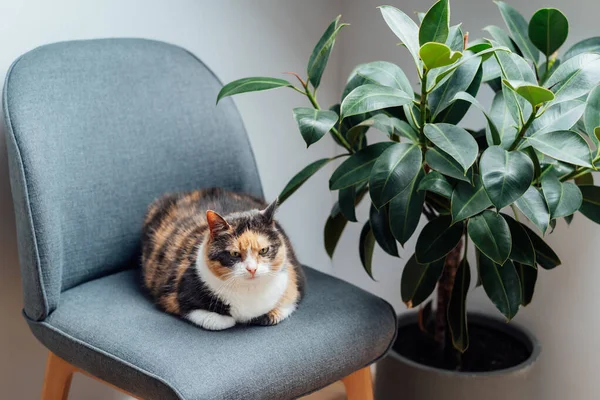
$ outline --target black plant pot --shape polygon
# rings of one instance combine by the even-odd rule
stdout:
[[[398,327],[399,335],[393,348],[387,356],[376,365],[375,395],[376,400],[458,400],[475,399],[498,400],[529,400],[535,398],[534,387],[527,382],[535,367],[541,348],[536,338],[526,330],[514,324],[479,314],[468,314],[469,328],[480,332],[489,333],[491,337],[503,336],[514,343],[520,350],[522,361],[516,365],[506,368],[473,372],[442,369],[416,362],[400,354],[394,349],[399,349],[406,338],[401,336],[409,331],[415,332],[419,329],[411,329],[417,322],[417,313],[406,313],[398,317]],[[495,342],[488,345],[495,346]],[[473,337],[470,342],[473,346]]]

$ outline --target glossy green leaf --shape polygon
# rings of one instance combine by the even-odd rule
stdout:
[[[528,137],[527,140],[535,149],[542,153],[555,159],[576,165],[587,167],[592,167],[592,160],[589,146],[585,140],[578,134],[572,131],[563,130],[539,134],[533,137]]]
[[[536,266],[535,248],[534,250],[533,244],[526,231],[521,224],[506,214],[502,214],[508,225],[510,230],[512,241],[512,248],[509,257],[511,260],[532,266]]]
[[[492,204],[485,190],[481,181],[478,176],[475,176],[475,186],[464,182],[459,182],[455,187],[452,193],[451,202],[451,212],[453,221],[460,221],[475,215],[492,206]]]
[[[433,122],[436,123],[447,123],[457,125],[466,115],[472,103],[461,99],[456,99],[455,95],[450,101],[450,104],[438,113]],[[479,91],[483,77],[483,68],[480,66],[477,70],[475,76],[468,87],[466,89],[465,93],[474,97]],[[449,80],[442,85],[442,87],[452,80],[459,69],[452,76]]]
[[[480,161],[480,171],[484,187],[490,199],[496,208],[500,209],[511,204],[523,195],[527,190],[532,182],[534,175],[534,168],[533,163],[528,156],[518,151],[507,151],[498,146],[491,146],[483,152]]]
[[[445,43],[451,50],[456,51],[464,51],[464,36],[463,32],[461,28],[461,24],[458,25],[454,25],[449,28],[448,36]]]
[[[389,204],[389,222],[391,231],[394,237],[400,242],[402,246],[408,241],[416,229],[420,219],[423,208],[425,197],[425,192],[418,192],[417,188],[422,180],[424,175],[422,168],[417,175],[406,188],[391,200]]]
[[[499,131],[491,117],[486,111],[479,101],[470,94],[465,92],[462,92],[457,94],[454,98],[456,100],[461,100],[466,101],[472,104],[482,112],[487,121],[488,127],[489,133],[490,131],[488,142],[489,145],[500,145],[502,138]]]
[[[324,71],[336,39],[337,35],[342,28],[349,24],[339,24],[340,16],[338,16],[328,27],[316,45],[309,59],[307,70],[309,82],[312,84],[315,89],[319,86]]]
[[[346,96],[341,104],[341,118],[345,118],[349,116],[361,114],[386,108],[401,106],[412,102],[413,96],[395,88],[370,84],[366,84],[355,89]]]
[[[340,211],[345,218],[349,221],[353,222],[357,222],[355,211],[356,206],[362,199],[368,190],[365,181],[364,183],[354,186],[352,186],[339,190],[338,197],[338,204]]]
[[[243,93],[261,91],[282,87],[293,87],[287,80],[267,77],[250,77],[248,78],[244,78],[230,82],[221,89],[217,97],[217,103],[223,98],[225,97]]]
[[[355,153],[341,164],[333,173],[329,181],[329,186],[331,190],[336,190],[345,188],[367,180],[368,180],[373,166],[378,157],[393,143],[389,142],[381,142],[369,146]]]
[[[466,172],[476,160],[478,152],[478,144],[470,133],[462,128],[449,124],[441,123],[439,124],[426,124],[424,130],[425,136],[443,151],[448,154],[462,166],[464,172]]]
[[[538,189],[532,186],[525,193],[522,197],[516,200],[515,204],[524,215],[534,224],[539,228],[542,233],[545,233],[548,227],[550,220],[549,210],[543,196]]]
[[[466,55],[468,56],[461,57],[459,61],[451,65],[446,68],[441,70],[435,75],[435,79],[431,79],[431,84],[428,85],[428,91],[432,91],[433,87],[437,85],[444,80],[458,68],[467,62],[471,61],[472,59],[482,57],[491,53],[508,52],[509,50],[508,48],[500,46],[496,46],[480,52],[476,54]]]
[[[600,84],[592,90],[587,99],[585,107],[584,117],[583,119],[586,132],[591,139],[598,145],[599,141],[594,132],[597,127],[600,127]]]
[[[442,43],[428,42],[421,46],[419,52],[419,56],[427,69],[431,69],[443,67],[455,63],[458,59],[462,57],[462,53],[457,51],[453,51],[446,45]]]
[[[522,302],[522,291],[519,276],[516,268],[511,260],[506,261],[503,265],[498,265],[490,259],[480,252],[477,252],[479,271],[483,286],[488,297],[500,312],[510,321],[517,313]]]
[[[528,36],[532,43],[544,54],[548,57],[560,48],[567,38],[569,30],[568,20],[562,12],[554,8],[544,8],[537,11],[532,17],[529,23],[528,30]]]
[[[466,299],[470,284],[470,267],[466,257],[459,265],[457,270],[453,287],[448,305],[447,314],[447,318],[453,345],[456,349],[462,353],[466,351],[469,345],[469,341],[466,306]]]
[[[357,143],[365,133],[365,129],[360,128],[370,128],[372,127],[382,132],[386,133],[391,140],[399,140],[399,136],[401,135],[405,136],[407,133],[412,135],[416,134],[406,122],[394,117],[382,113],[374,115],[370,118],[351,128],[347,133],[347,139],[350,144]]]
[[[307,181],[307,180],[324,166],[332,160],[332,158],[326,158],[315,161],[304,168],[291,179],[281,192],[278,197],[278,203],[281,204],[288,198]]]
[[[332,208],[331,213],[326,222],[324,230],[324,243],[326,251],[329,257],[332,258],[333,254],[345,227],[348,221],[341,212],[340,208],[338,203],[336,202]]]
[[[385,21],[392,31],[397,36],[410,52],[417,66],[420,63],[419,58],[419,28],[413,20],[407,15],[395,7],[389,6],[380,6],[379,8]]]
[[[440,173],[436,171],[432,170],[426,175],[420,183],[418,187],[419,191],[427,190],[440,195],[444,197],[448,198],[452,197],[453,187],[444,176]]]
[[[554,105],[548,108],[540,117],[536,118],[527,132],[526,136],[536,136],[534,135],[560,130],[568,130],[572,128],[582,116],[586,107],[586,103],[577,99]]]
[[[338,116],[335,112],[326,110],[319,110],[312,108],[299,107],[293,109],[294,118],[307,145],[307,147],[321,139],[326,133],[334,127],[338,120]]]
[[[530,84],[526,82],[520,81],[514,81],[502,80],[505,84],[519,95],[524,98],[533,106],[537,106],[550,101],[554,100],[554,93],[549,90],[539,86]]]
[[[539,52],[529,38],[528,31],[528,24],[524,17],[515,9],[511,6],[501,1],[497,1],[501,14],[505,22],[514,41],[522,53],[522,54],[535,63],[537,63],[539,58]]]
[[[415,252],[417,262],[422,263],[428,263],[436,261],[444,257],[457,245],[461,238],[463,233],[464,224],[460,222],[451,225],[452,221],[449,216],[440,216],[427,224],[423,229],[417,240]]]
[[[600,53],[600,36],[594,37],[583,40],[575,44],[566,52],[564,56],[564,60],[567,60],[581,54],[586,53]]]
[[[376,240],[380,247],[388,254],[397,257],[399,257],[398,249],[396,241],[390,229],[388,213],[387,207],[380,208],[379,211],[372,203],[370,210],[369,220],[371,225],[371,229]]]
[[[456,70],[449,80],[442,85],[441,85],[428,95],[428,104],[431,110],[432,119],[434,119],[445,109],[452,103],[457,93],[466,91],[474,80],[481,63],[481,59],[472,59],[471,61],[464,64]]]
[[[377,61],[358,65],[352,72],[346,84],[342,98],[343,99],[353,90],[360,86],[367,84],[372,84],[400,89],[406,93],[412,93],[413,91],[410,82],[400,67],[390,62],[382,61]]]
[[[521,224],[524,229],[526,230],[528,235],[531,240],[536,252],[536,261],[538,265],[547,270],[552,269],[561,264],[561,261],[554,251],[534,232],[524,224]]]
[[[449,155],[443,151],[433,148],[431,148],[426,151],[425,157],[426,163],[433,169],[447,176],[467,182],[472,182],[472,171],[471,169],[465,174],[462,166]]]
[[[517,262],[513,262],[519,276],[519,280],[521,285],[521,299],[522,297],[521,305],[526,306],[531,303],[534,293],[535,286],[537,279],[538,271],[536,267],[522,264]]]
[[[496,263],[502,265],[506,262],[510,254],[512,246],[512,240],[509,227],[507,223],[501,215],[487,209],[480,214],[469,219],[467,228],[469,236],[477,248],[485,255]]]
[[[448,0],[438,0],[429,10],[424,17],[419,30],[419,43],[421,46],[428,42],[432,42],[445,43],[447,39],[449,31],[450,10]]]
[[[518,55],[510,53],[496,53],[495,57],[501,69],[503,78],[510,81],[515,81],[526,82],[532,85],[537,85],[537,80],[534,72],[526,61]],[[519,95],[503,81],[502,84],[503,98],[511,114],[513,120],[518,123],[522,123],[528,118],[532,111],[532,106],[525,98]]]
[[[542,191],[549,209],[551,219],[568,216],[576,212],[582,204],[582,194],[579,188],[573,182],[567,182],[563,183],[555,176],[547,173],[542,179]]]
[[[583,197],[583,201],[579,211],[585,216],[596,223],[600,224],[600,187],[596,186],[583,186],[579,188]]]
[[[395,143],[384,151],[375,163],[372,169],[369,180],[369,190],[371,198],[376,207],[380,207],[386,204],[394,197],[404,190],[413,180],[420,170],[422,163],[422,154],[420,149],[416,144]]]
[[[401,280],[401,293],[402,301],[406,304],[408,308],[412,308],[418,306],[429,297],[435,288],[436,284],[442,273],[444,265],[444,258],[432,263],[424,264],[419,264],[414,254],[406,264],[403,270]]]
[[[518,52],[515,44],[508,34],[501,28],[493,25],[489,25],[482,29],[488,32],[496,42],[503,46],[507,47],[511,52],[516,53]]]
[[[374,280],[372,269],[372,260],[375,243],[375,238],[369,222],[366,222],[362,229],[359,240],[359,253],[360,259],[364,269],[370,277]]]
[[[543,85],[553,91],[555,95],[554,104],[579,98],[589,92],[600,83],[600,54],[585,53],[574,57],[562,63]]]

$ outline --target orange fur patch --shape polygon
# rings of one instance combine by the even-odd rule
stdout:
[[[252,231],[246,231],[239,236],[236,243],[237,247],[235,250],[240,252],[243,261],[248,253],[249,249],[255,259],[259,257],[259,252],[262,248],[270,246],[269,240],[264,236]]]

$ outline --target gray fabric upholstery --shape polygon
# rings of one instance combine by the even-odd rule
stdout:
[[[329,384],[370,363],[385,353],[395,334],[395,318],[392,308],[382,300],[344,282],[307,268],[308,292],[300,307],[289,319],[274,327],[236,327],[230,330],[215,332],[206,331],[178,318],[164,313],[155,308],[141,290],[138,270],[128,270],[83,284],[62,293],[60,306],[43,322],[32,322],[31,327],[38,338],[53,352],[95,375],[144,399],[207,399],[246,400],[291,399]]]
[[[218,186],[263,196],[253,156],[240,118],[230,98],[214,105],[221,84],[199,60],[180,48],[158,42],[134,39],[112,39],[61,43],[40,47],[16,60],[6,78],[3,101],[7,133],[9,167],[16,216],[24,296],[24,314],[34,334],[48,349],[84,370],[145,399],[287,399],[313,391],[367,365],[385,353],[395,336],[395,315],[388,303],[344,282],[309,269],[307,297],[289,320],[275,327],[239,327],[223,332],[208,332],[158,310],[144,294],[139,277],[139,244],[141,223],[146,207],[153,199],[166,192]]]
[[[25,289],[25,312],[32,319],[41,320],[57,306],[60,292],[92,279],[117,271],[137,258],[142,217],[149,203],[158,196],[166,192],[213,186],[221,186],[258,195],[262,194],[254,159],[239,114],[229,98],[215,106],[215,99],[221,84],[199,60],[183,49],[155,41],[128,39],[108,39],[59,43],[41,47],[24,55],[14,63],[6,78],[4,94],[5,117],[9,128],[8,142],[11,176],[19,233],[19,242]]]

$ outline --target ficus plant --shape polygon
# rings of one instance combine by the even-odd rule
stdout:
[[[308,147],[329,133],[342,149],[342,155],[314,161],[293,177],[278,197],[282,203],[316,172],[335,159],[345,158],[330,176],[329,189],[338,192],[338,198],[325,225],[325,249],[331,257],[347,222],[357,222],[355,207],[369,194],[371,204],[369,217],[359,237],[359,257],[368,275],[372,277],[372,258],[375,242],[390,256],[399,257],[398,242],[403,246],[415,232],[422,214],[429,220],[418,236],[414,253],[405,264],[401,280],[401,297],[409,308],[420,306],[422,329],[436,339],[445,358],[453,360],[468,347],[466,300],[472,279],[466,252],[471,244],[476,249],[477,282],[508,321],[532,300],[539,267],[549,270],[559,266],[560,259],[541,237],[553,230],[558,219],[571,223],[576,211],[600,224],[600,187],[594,185],[592,173],[600,163],[600,37],[589,38],[559,53],[568,35],[568,19],[557,9],[547,8],[537,11],[528,21],[508,3],[496,2],[509,31],[493,26],[485,27],[485,38],[470,41],[461,24],[451,26],[448,0],[439,0],[425,13],[418,13],[419,25],[408,15],[391,6],[378,7],[384,20],[400,41],[400,50],[413,59],[419,86],[416,92],[402,69],[391,62],[377,61],[358,65],[349,76],[339,103],[324,109],[317,102],[317,90],[335,42],[345,25],[337,17],[327,28],[309,58],[305,79],[297,73],[298,87],[287,80],[262,77],[239,79],[224,86],[217,99],[241,93],[288,87],[306,97],[311,106],[295,108],[292,114]],[[481,130],[459,126],[471,106],[483,114],[486,124]],[[485,84],[495,92],[491,106],[485,108],[475,97]],[[386,133],[389,140],[370,143],[373,129]],[[437,287],[435,307],[429,298]]]

